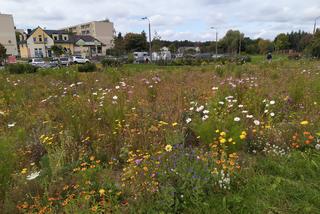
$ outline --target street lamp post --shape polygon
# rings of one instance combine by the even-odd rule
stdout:
[[[151,36],[151,23],[149,18],[147,17],[143,17],[142,20],[148,20],[149,24],[149,53],[150,59],[152,62],[152,51]]]
[[[219,57],[218,56],[218,32],[216,28],[215,27],[211,27],[212,30],[213,28],[216,32],[216,37],[215,52],[215,58]]]
[[[320,17],[320,16],[315,18],[314,27],[313,34],[317,33],[316,32],[317,27],[316,24],[317,26],[317,21]]]

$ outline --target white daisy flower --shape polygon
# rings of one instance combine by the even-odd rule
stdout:
[[[210,117],[208,115],[204,115],[202,118],[203,121],[205,121]]]
[[[254,124],[257,126],[261,125],[260,124],[260,121],[256,120],[254,120]]]
[[[234,120],[235,122],[239,122],[241,119],[239,117],[235,117]]]
[[[199,107],[195,110],[198,112],[200,112],[204,110],[204,106],[203,105]]]
[[[8,124],[8,128],[11,128],[15,126],[17,124],[15,122],[13,123]]]
[[[208,110],[204,110],[203,113],[205,114],[209,114],[211,112]]]
[[[26,179],[28,180],[32,180],[38,177],[39,176],[41,171],[37,171],[39,172],[34,172],[29,175],[28,175]]]

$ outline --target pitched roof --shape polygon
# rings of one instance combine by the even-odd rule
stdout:
[[[63,34],[68,34],[68,31],[60,30],[43,30],[49,35],[56,34],[60,34],[58,35]]]
[[[102,42],[95,38],[89,35],[73,35],[73,38],[75,43],[79,41],[79,40],[83,40],[85,42],[93,42],[97,41],[101,43],[103,46],[104,44]]]
[[[40,27],[36,27],[38,28],[33,29],[29,35],[28,34],[28,38],[39,28],[40,28],[53,39],[52,36],[53,34],[59,35],[58,38],[58,40],[54,40],[54,43],[75,43],[79,41],[80,39],[84,41],[85,42],[93,42],[97,41],[101,43],[104,47],[105,43],[104,45],[102,42],[95,38],[89,35],[74,35],[65,30],[45,30]],[[63,40],[62,36],[63,34],[68,35],[68,40]]]
[[[44,30],[45,34],[46,32],[51,38],[53,34],[58,35],[58,40],[54,40],[55,43],[74,43],[73,35],[70,35],[68,31],[60,30]],[[68,35],[68,39],[67,40],[63,40],[62,35]]]
[[[43,29],[40,27],[36,27],[38,28],[33,29],[30,33],[27,38],[28,38],[39,28],[40,28],[48,35],[52,38],[52,35],[55,34],[59,35],[58,40],[53,41],[56,43],[74,43],[73,37],[71,34],[70,36],[68,31],[60,30],[51,30]],[[69,35],[68,38],[68,40],[63,40],[62,36],[60,36],[64,34]]]
[[[74,40],[77,41],[81,39],[86,42],[94,42],[96,39],[93,37],[89,35],[74,35]]]

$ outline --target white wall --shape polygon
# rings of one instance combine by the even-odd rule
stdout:
[[[7,54],[9,55],[13,55],[17,56],[18,55],[18,51],[16,38],[15,34],[14,23],[12,15],[4,14],[0,14],[0,42],[7,50]]]

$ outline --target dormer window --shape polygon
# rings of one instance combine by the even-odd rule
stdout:
[[[58,35],[53,35],[53,40],[56,41],[58,40]]]
[[[66,41],[68,40],[68,35],[63,35],[63,40]]]

